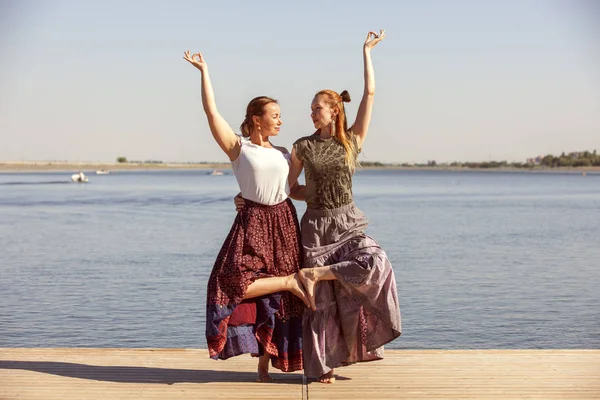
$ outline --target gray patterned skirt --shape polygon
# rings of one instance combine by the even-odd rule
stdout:
[[[383,358],[383,345],[397,338],[401,333],[400,310],[394,272],[385,252],[374,239],[363,233],[368,224],[366,216],[352,203],[335,209],[329,210],[307,209],[301,221],[301,232],[304,251],[304,267],[331,266],[337,280],[319,282],[316,287],[317,311],[306,310],[303,319],[303,354],[305,374],[310,377],[317,377],[328,372],[333,368],[358,362],[371,361]]]

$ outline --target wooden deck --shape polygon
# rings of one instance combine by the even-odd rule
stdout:
[[[600,399],[600,350],[468,350],[454,351],[432,350],[387,350],[386,360],[349,366],[337,370],[337,382],[332,386],[306,380],[301,373],[287,374],[273,372],[274,384],[254,383],[256,360],[246,355],[219,362],[207,359],[207,350],[160,349],[30,349],[0,348],[0,399],[42,399],[46,400],[93,399],[329,399],[592,399]]]

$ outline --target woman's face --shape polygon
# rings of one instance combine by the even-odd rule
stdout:
[[[324,96],[320,95],[314,98],[311,104],[311,112],[310,116],[316,129],[321,129],[328,126],[332,121],[333,117],[336,115],[335,111],[326,104]]]
[[[281,117],[280,106],[276,103],[269,103],[263,107],[263,114],[260,116],[254,116],[255,121],[260,128],[259,133],[264,136],[277,136],[283,123]]]

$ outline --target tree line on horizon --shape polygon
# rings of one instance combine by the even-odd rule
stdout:
[[[567,155],[563,152],[560,156],[547,155],[542,158],[541,165],[549,167],[577,167],[600,166],[600,155],[597,154],[596,149],[591,152],[587,151],[579,152],[572,152]]]
[[[365,167],[387,167],[385,166],[395,167],[399,166],[404,167],[440,167],[463,168],[480,168],[484,169],[493,168],[521,168],[530,169],[542,167],[552,168],[561,167],[583,167],[600,166],[600,157],[595,149],[592,152],[588,151],[572,152],[568,154],[563,153],[558,156],[550,154],[529,159],[525,162],[492,161],[474,162],[464,162],[438,163],[434,160],[431,160],[426,163],[407,163],[387,164],[379,162],[362,161],[360,164]]]
[[[493,168],[526,168],[530,169],[538,167],[556,168],[557,167],[583,167],[600,166],[600,157],[595,149],[592,152],[588,151],[572,152],[568,154],[564,152],[558,156],[550,154],[529,159],[525,162],[490,161],[476,162],[464,162],[438,163],[434,160],[431,160],[426,163],[384,163],[376,161],[361,161],[360,164],[364,167],[438,167],[465,168],[480,168],[484,169]],[[144,163],[163,164],[162,160],[128,161],[124,155],[116,158],[117,163]],[[185,162],[185,164],[213,164],[216,162],[197,161],[199,162]]]

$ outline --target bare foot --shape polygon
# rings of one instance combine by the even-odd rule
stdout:
[[[269,383],[273,382],[273,378],[267,373],[265,374],[261,374],[261,372],[259,372],[257,377],[256,382],[261,383]]]
[[[320,376],[319,381],[320,383],[331,384],[335,383],[336,378],[335,378],[333,369],[332,369],[327,373]]]
[[[267,354],[262,355],[264,356],[259,357],[258,368],[258,372],[256,382],[263,383],[269,383],[273,381],[272,377],[268,373],[269,367],[270,356]]]
[[[288,286],[288,290],[293,294],[298,297],[304,302],[307,307],[310,307],[310,303],[305,290],[302,282],[299,276],[299,272],[289,276]]]
[[[305,268],[307,269],[302,269],[298,272],[298,276],[306,292],[308,299],[310,308],[314,311],[316,311],[315,294],[315,286],[317,282],[314,272],[313,268]]]

